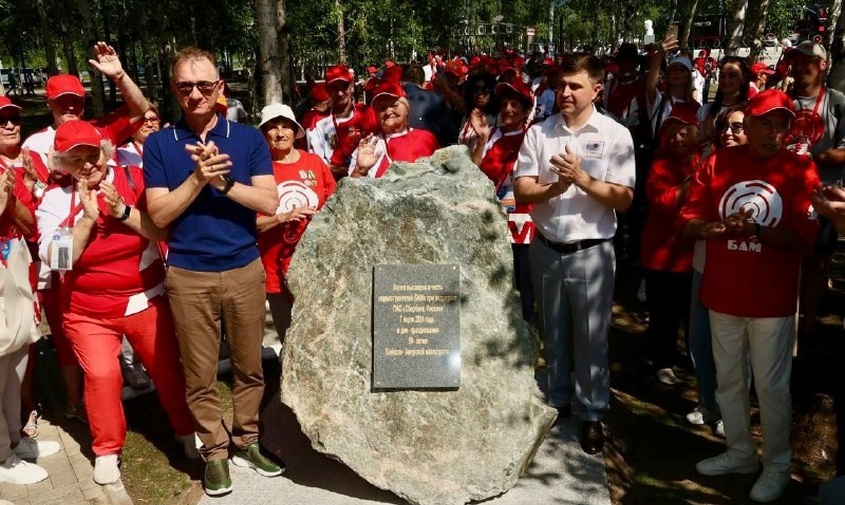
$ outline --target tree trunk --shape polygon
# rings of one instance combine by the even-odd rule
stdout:
[[[682,47],[690,47],[690,39],[692,26],[697,10],[699,0],[693,0],[692,5],[690,9],[689,15],[683,29],[683,33],[679,42]]]
[[[839,15],[833,36],[833,41],[831,45],[830,58],[831,64],[830,71],[828,75],[828,86],[841,91],[845,89],[845,16]]]
[[[44,0],[35,0],[35,3],[39,18],[39,23],[40,33],[44,48],[47,65],[47,69],[48,75],[55,75],[59,73],[57,61],[56,43],[53,29],[50,25],[50,20],[48,16],[47,7]]]
[[[736,55],[737,49],[741,46],[744,29],[744,23],[748,5],[748,0],[732,0],[731,14],[728,19],[728,38],[724,52],[725,55]]]
[[[762,49],[762,41],[765,34],[765,30],[768,12],[769,0],[759,0],[759,5],[757,11],[756,22],[754,26],[753,37],[753,42],[748,60],[748,61],[752,63],[757,61]]]
[[[831,47],[835,38],[835,28],[838,24],[838,20],[841,14],[842,0],[833,0],[830,8],[828,12],[827,28],[827,46]]]
[[[97,36],[90,5],[89,0],[77,0],[78,7],[83,21],[83,41],[86,48],[86,53],[90,59],[95,57],[94,46],[97,40]],[[101,117],[104,113],[104,99],[102,78],[100,73],[92,67],[89,67],[92,105],[94,117]]]
[[[282,101],[281,69],[282,65],[279,45],[278,14],[280,9],[276,6],[277,0],[255,0],[255,8],[259,34],[258,55],[256,65],[258,90],[257,97],[261,106]],[[255,109],[259,104],[252,104]],[[281,7],[282,15],[285,7]]]
[[[293,66],[290,49],[290,30],[287,21],[287,16],[285,0],[276,0],[276,14],[277,26],[276,24],[280,59],[281,63],[279,68],[280,74],[280,81],[283,103],[294,105],[293,99]]]
[[[337,59],[338,63],[347,63],[347,57],[345,40],[346,34],[344,20],[344,10],[340,0],[335,0],[335,14],[337,17],[337,36],[338,52]]]
[[[67,74],[78,76],[80,75],[74,50],[74,40],[71,33],[71,17],[66,15],[57,16],[61,35],[62,45],[64,55],[67,65]],[[66,4],[66,2],[59,0],[58,4],[54,7],[60,12],[66,12],[72,10],[72,7]]]

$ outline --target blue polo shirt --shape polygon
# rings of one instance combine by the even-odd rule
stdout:
[[[218,272],[245,266],[259,257],[257,242],[256,212],[237,203],[210,186],[206,185],[184,213],[171,223],[168,241],[168,265],[195,271]],[[195,165],[184,146],[201,141],[200,137],[181,122],[152,134],[145,140],[143,152],[144,175],[147,188],[166,188],[173,192],[193,173]],[[230,176],[240,183],[250,185],[252,176],[272,175],[272,163],[269,149],[260,132],[253,127],[229,121],[219,114],[217,125],[206,135],[206,142],[213,141],[222,153],[228,154],[232,163]]]

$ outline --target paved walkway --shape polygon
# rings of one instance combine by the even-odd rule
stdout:
[[[54,425],[42,418],[39,422],[39,440],[59,441],[64,449],[57,454],[39,459],[35,462],[46,469],[51,476],[46,480],[32,485],[16,485],[0,483],[0,499],[19,505],[53,505],[85,505],[89,504],[106,505],[127,505],[132,503],[121,482],[103,487],[95,483],[92,478],[92,462],[83,452],[78,438],[85,444],[90,444],[86,428],[82,426],[71,435],[62,426]]]

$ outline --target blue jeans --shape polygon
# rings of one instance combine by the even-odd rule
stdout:
[[[718,414],[718,407],[715,399],[716,385],[716,372],[713,354],[709,313],[707,309],[700,303],[699,294],[702,277],[701,273],[694,270],[693,274],[690,305],[690,313],[688,345],[696,376],[699,401],[699,405],[714,414]]]

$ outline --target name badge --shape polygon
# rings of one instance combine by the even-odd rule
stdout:
[[[601,159],[603,155],[604,142],[602,141],[592,140],[594,141],[588,141],[586,146],[585,155],[586,158]]]
[[[50,266],[51,270],[64,271],[72,270],[73,264],[73,231],[69,228],[61,228],[56,230],[52,238],[51,245]]]

